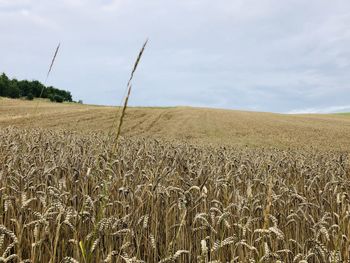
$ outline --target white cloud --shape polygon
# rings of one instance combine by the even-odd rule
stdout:
[[[34,1],[30,0],[0,0],[0,8],[18,7],[21,7],[32,3]]]
[[[112,12],[117,10],[121,8],[124,2],[124,4],[128,1],[126,0],[112,0],[107,2],[103,4],[102,3],[101,10],[109,12]]]
[[[286,113],[290,114],[308,114],[306,113],[318,114],[335,113],[350,112],[350,105],[345,105],[341,106],[332,106],[320,108],[309,108],[293,110]]]

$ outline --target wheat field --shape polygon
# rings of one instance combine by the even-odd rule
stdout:
[[[209,143],[194,133],[185,140],[171,129],[166,137],[161,130],[156,136],[132,132],[137,114],[144,110],[147,117],[157,111],[200,111],[200,109],[128,109],[124,133],[115,151],[112,150],[113,142],[107,131],[111,123],[100,117],[115,114],[116,109],[90,106],[72,105],[42,104],[41,117],[29,118],[28,108],[18,107],[12,112],[8,104],[15,103],[9,100],[1,106],[0,155],[0,262],[230,262],[350,262],[350,162],[346,145],[337,147],[349,137],[335,138],[327,144],[316,144],[319,139],[308,137],[319,147],[289,143],[290,149],[279,143],[273,146],[256,147],[260,142],[248,147],[240,143]],[[335,129],[330,134],[325,123],[317,132],[325,137],[348,131],[348,116],[283,116],[261,113],[253,120],[260,119],[262,132],[270,130],[275,120],[289,118],[298,120],[296,125],[317,127],[327,117]],[[70,116],[90,117],[95,114],[93,118],[69,127]],[[242,113],[247,124],[252,121],[253,113]],[[211,110],[203,110],[209,119],[213,118]],[[290,122],[285,122],[286,138]],[[88,121],[92,127],[89,131]],[[340,122],[344,125],[333,125]]]

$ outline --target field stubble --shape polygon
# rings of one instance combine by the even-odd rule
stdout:
[[[350,118],[346,115],[292,115],[238,111],[214,109],[184,107],[162,108],[148,108],[132,107],[127,109],[123,124],[122,135],[141,137],[148,137],[178,141],[184,141],[203,145],[204,144],[229,145],[239,147],[245,146],[259,148],[263,147],[294,148],[313,148],[325,150],[333,150],[350,151]],[[64,129],[81,133],[97,132],[105,134],[113,130],[111,126],[115,121],[117,113],[121,108],[88,105],[52,103],[41,101],[37,112],[34,116],[36,102],[20,100],[0,99],[0,127],[6,127],[12,125],[21,128],[43,128],[51,130],[58,129]]]

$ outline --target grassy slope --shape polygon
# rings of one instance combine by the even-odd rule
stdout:
[[[345,112],[343,113],[337,113],[337,115],[350,116],[350,112]]]
[[[135,136],[153,136],[157,138],[198,141],[208,143],[221,143],[242,146],[262,146],[297,147],[312,146],[323,149],[350,150],[350,117],[343,115],[288,115],[213,109],[182,107],[172,108],[128,108],[124,129],[124,134]],[[23,127],[63,128],[86,132],[93,131],[106,132],[110,131],[113,119],[118,112],[118,108],[75,104],[60,104],[45,102],[40,102],[37,116],[33,117],[35,102],[31,102],[19,100],[0,99],[0,127],[12,125]]]

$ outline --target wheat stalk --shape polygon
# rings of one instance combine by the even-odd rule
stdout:
[[[127,85],[127,93],[119,120],[119,121],[115,137],[112,151],[113,154],[116,150],[118,146],[118,140],[120,135],[123,122],[125,115],[126,110],[128,105],[128,101],[131,93],[131,89],[132,87],[131,83],[134,76],[134,74],[137,68],[144,51],[148,42],[148,38],[144,43],[139,53],[135,62],[129,79]]]
[[[43,92],[47,84],[47,81],[51,72],[55,61],[60,48],[60,46],[61,44],[59,43],[55,50],[54,54],[53,56],[45,79],[44,84],[40,92],[39,99],[42,97]],[[34,110],[34,114],[32,115],[36,116],[38,108],[40,101],[41,100],[38,100],[36,104]]]

